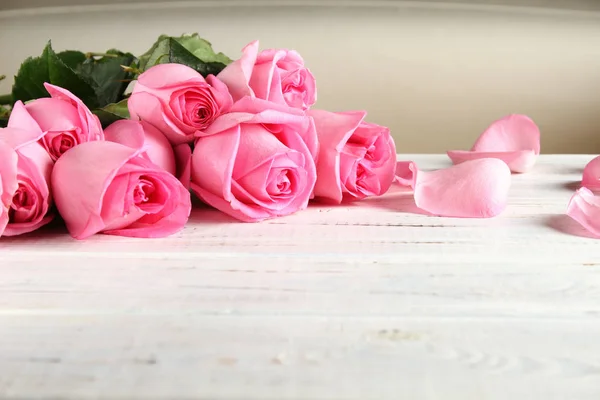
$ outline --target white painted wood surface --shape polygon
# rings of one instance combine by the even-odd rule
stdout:
[[[445,219],[407,213],[411,202],[405,194],[391,194],[356,205],[330,208],[316,206],[290,217],[259,224],[234,223],[210,209],[197,209],[186,230],[177,236],[159,240],[137,240],[99,235],[80,243],[61,233],[0,240],[0,398],[135,399],[458,399],[596,400],[600,398],[600,242],[586,237],[583,231],[563,213],[589,156],[542,156],[532,173],[514,176],[508,210],[495,220]],[[449,163],[443,156],[414,156],[422,168],[437,168]]]

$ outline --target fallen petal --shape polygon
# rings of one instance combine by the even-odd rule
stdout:
[[[466,161],[487,158],[495,158],[504,161],[508,166],[512,172],[519,173],[525,172],[531,169],[535,163],[538,154],[531,150],[522,150],[524,151],[500,152],[486,152],[464,151],[448,151],[447,153],[454,164],[459,164]]]
[[[582,177],[581,186],[587,188],[591,190],[600,190],[600,155],[592,160],[585,166]]]
[[[496,158],[505,162],[512,172],[521,173],[530,170],[533,166],[540,151],[540,131],[536,124],[528,117],[524,115],[513,114],[494,122],[485,130],[477,140],[470,151],[447,151],[448,155],[454,164],[459,164],[470,160],[486,158]]]
[[[471,218],[487,218],[496,216],[502,212],[506,207],[511,178],[510,170],[503,161],[492,158],[467,161],[451,167],[434,171],[419,171],[415,163],[408,161],[397,162],[396,180],[400,185],[413,187],[415,203],[420,209],[434,215],[448,217]]]
[[[582,187],[575,192],[568,205],[567,211],[567,215],[575,220],[596,237],[600,238],[600,197],[595,196],[592,191],[585,187]]]
[[[395,181],[402,186],[408,186],[414,188],[416,183],[417,173],[418,169],[415,163],[411,161],[399,161],[396,165],[396,172]]]

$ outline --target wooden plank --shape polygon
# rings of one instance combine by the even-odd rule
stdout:
[[[521,318],[383,318],[364,316],[357,318],[258,316],[249,317],[229,316],[220,317],[127,315],[117,316],[7,317],[2,323],[2,372],[0,386],[3,397],[36,398],[104,398],[301,399],[498,399],[515,398],[538,399],[597,399],[600,391],[600,362],[597,351],[600,322],[576,318],[525,319]]]

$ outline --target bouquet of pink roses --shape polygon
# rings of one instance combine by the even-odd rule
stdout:
[[[384,194],[395,180],[396,148],[388,128],[365,121],[366,111],[334,112],[311,109],[317,98],[316,81],[297,51],[271,49],[260,51],[258,42],[249,43],[236,61],[212,50],[211,44],[196,35],[177,37],[161,36],[151,49],[140,57],[114,50],[101,54],[68,51],[55,54],[49,42],[41,56],[24,61],[15,79],[11,95],[0,97],[0,122],[7,127],[0,130],[0,237],[35,231],[59,215],[74,238],[82,239],[97,233],[139,237],[162,237],[182,230],[190,215],[192,193],[205,203],[241,221],[253,222],[292,214],[307,207],[310,200],[334,203]]]
[[[54,52],[49,42],[40,57],[29,58],[21,65],[9,95],[0,96],[0,236],[12,236],[32,232],[60,216],[72,236],[80,240],[96,233],[138,237],[162,237],[182,230],[191,213],[192,196],[240,221],[252,222],[289,215],[306,208],[310,200],[336,204],[385,194],[394,182],[411,190],[416,207],[428,215],[488,218],[500,214],[506,207],[512,173],[529,172],[540,152],[540,130],[529,117],[513,113],[492,123],[468,151],[448,151],[453,166],[434,171],[421,171],[410,161],[396,162],[396,148],[388,128],[365,121],[365,111],[335,112],[313,109],[317,96],[316,82],[301,56],[293,50],[271,49],[260,51],[258,41],[248,44],[237,61],[213,50],[211,44],[195,34],[178,37],[160,36],[154,45],[140,57],[113,49],[101,54],[75,51]],[[572,197],[566,213],[600,238],[600,198],[596,194],[600,180],[600,156],[585,166],[581,187]]]

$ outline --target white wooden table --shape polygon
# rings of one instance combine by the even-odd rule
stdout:
[[[563,213],[590,156],[542,156],[532,173],[514,176],[509,208],[499,217],[487,220],[438,218],[402,212],[411,208],[408,195],[392,194],[357,205],[330,208],[315,206],[297,215],[260,224],[234,223],[209,208],[196,210],[185,232],[160,240],[137,240],[99,235],[80,243],[61,233],[0,241],[0,398],[139,399],[455,399],[600,400],[600,241],[565,233],[586,234]],[[443,156],[411,156],[423,168],[437,168],[449,164]]]

